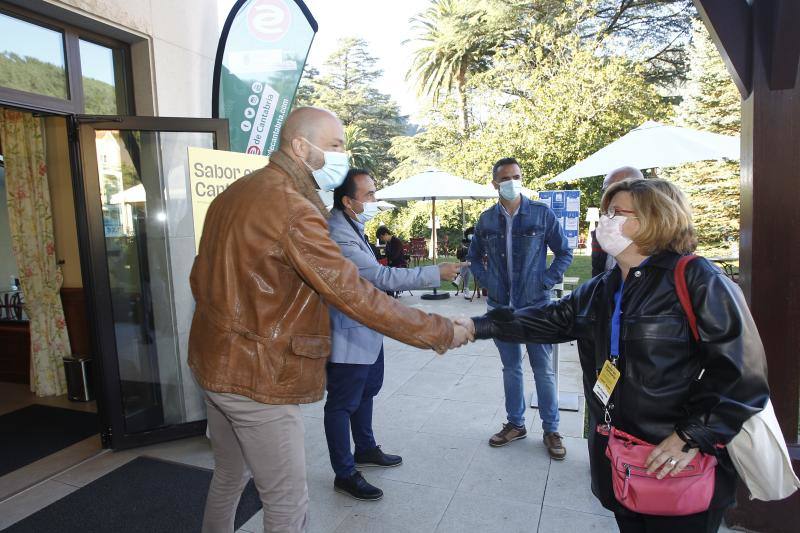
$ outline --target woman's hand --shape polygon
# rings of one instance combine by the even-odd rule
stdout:
[[[663,479],[668,474],[673,476],[679,473],[688,465],[698,452],[696,448],[691,449],[685,453],[682,450],[686,443],[674,432],[659,444],[649,456],[645,464],[648,473],[652,473],[659,469],[663,465],[657,476],[658,479]]]

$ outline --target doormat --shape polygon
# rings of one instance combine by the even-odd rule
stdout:
[[[4,530],[4,533],[143,533],[195,533],[200,532],[206,498],[213,472],[207,469],[144,457],[138,457]],[[243,493],[236,513],[235,530],[239,528],[261,509],[261,502],[251,479]]]
[[[94,413],[35,404],[0,416],[0,477],[96,434],[100,431],[98,416]]]

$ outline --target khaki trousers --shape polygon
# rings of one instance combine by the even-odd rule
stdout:
[[[251,472],[263,506],[264,533],[296,533],[305,531],[307,523],[308,498],[305,463],[303,418],[299,405],[275,405],[263,404],[243,396],[205,391],[208,423],[215,462],[215,468],[205,507],[202,533],[233,533],[235,513],[242,492],[249,479]]]

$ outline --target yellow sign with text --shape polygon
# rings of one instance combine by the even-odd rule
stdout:
[[[208,209],[213,199],[239,178],[258,170],[267,165],[269,158],[265,156],[193,147],[188,147],[188,160],[189,166],[191,199],[195,234],[196,250],[198,249],[205,217]]]

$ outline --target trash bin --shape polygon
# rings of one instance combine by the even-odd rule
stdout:
[[[68,398],[73,401],[80,401],[87,402],[93,400],[92,380],[91,371],[91,357],[80,355],[73,355],[63,358],[68,394]]]

